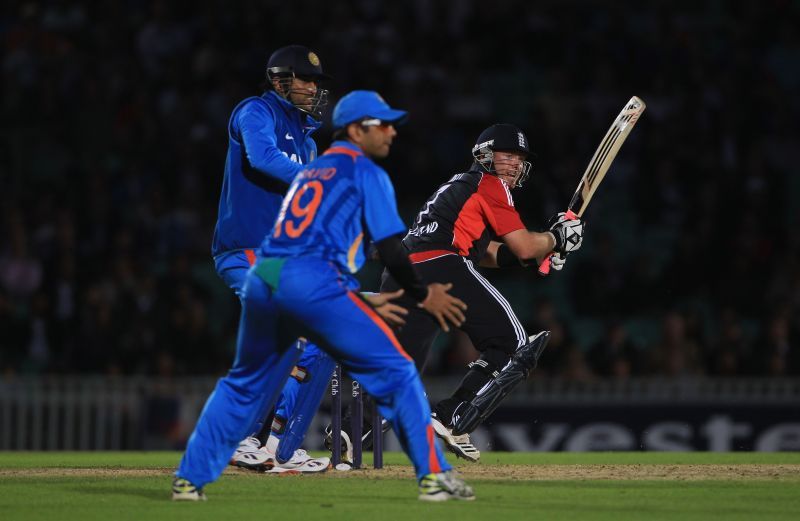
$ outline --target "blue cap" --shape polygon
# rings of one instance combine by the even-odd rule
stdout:
[[[355,90],[349,93],[339,100],[333,111],[333,125],[335,129],[340,129],[351,123],[367,118],[379,119],[388,123],[397,124],[403,123],[409,114],[405,111],[392,109],[376,91]]]

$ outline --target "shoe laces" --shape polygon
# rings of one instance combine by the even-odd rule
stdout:
[[[446,471],[444,474],[444,481],[451,490],[469,495],[473,494],[472,488],[456,475],[455,471]]]
[[[454,442],[460,445],[472,445],[468,433],[464,433],[466,434],[458,435],[459,436],[453,435],[453,438]],[[452,429],[450,429],[451,434],[452,436]]]
[[[293,455],[293,459],[301,459],[299,458],[308,459],[309,457],[307,451],[304,449],[296,449]]]
[[[248,437],[240,443],[240,446],[253,446],[257,448],[261,447],[261,443],[259,439],[255,437],[251,436],[249,437]]]

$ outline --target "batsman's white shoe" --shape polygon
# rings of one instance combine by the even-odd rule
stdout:
[[[432,413],[431,418],[432,424],[435,432],[438,437],[443,440],[448,450],[454,453],[457,457],[465,459],[472,462],[477,462],[480,458],[480,452],[471,442],[468,434],[464,434],[457,436],[453,435],[452,430],[443,424],[437,416],[436,413]]]
[[[441,473],[434,473],[428,474],[421,479],[419,483],[419,494],[418,499],[422,501],[440,502],[450,500],[463,500],[470,501],[475,499],[475,495],[473,489],[462,480],[456,476],[453,470]]]
[[[206,501],[207,497],[201,489],[199,489],[189,481],[183,478],[174,478],[172,485],[172,501]]]
[[[294,473],[312,473],[325,472],[330,466],[330,457],[313,458],[303,449],[297,449],[290,460],[284,463],[278,463],[273,454],[267,453],[269,457],[273,462],[273,466],[265,471],[267,473],[288,473],[294,471]],[[260,449],[266,453],[266,447]]]
[[[259,439],[254,437],[248,437],[240,443],[231,459],[230,464],[239,467],[256,471],[264,471],[273,466],[274,462],[270,460],[270,455],[260,448],[261,444]]]

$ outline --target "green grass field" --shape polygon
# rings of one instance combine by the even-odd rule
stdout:
[[[402,454],[386,454],[386,469],[280,477],[231,469],[217,482],[206,487],[208,503],[172,503],[169,499],[170,474],[181,454],[172,452],[128,453],[56,453],[0,452],[0,518],[4,521],[31,520],[64,521],[99,519],[156,521],[164,519],[219,520],[272,519],[341,519],[386,521],[394,519],[439,519],[497,521],[512,519],[614,519],[798,519],[800,510],[800,453],[485,453],[480,465],[453,462],[476,491],[476,502],[419,503],[410,467]]]

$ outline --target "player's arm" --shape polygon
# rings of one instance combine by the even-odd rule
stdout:
[[[513,261],[507,256],[510,255],[515,258],[517,263],[526,264],[534,260],[540,260],[547,254],[556,249],[556,238],[554,234],[550,232],[536,232],[524,229],[513,231],[501,237],[503,243],[497,247],[496,258],[501,261],[498,265],[513,265]]]
[[[424,301],[428,294],[428,289],[414,268],[409,259],[407,250],[403,246],[400,237],[396,235],[385,238],[375,244],[379,259],[406,294],[418,302]]]
[[[566,252],[580,248],[580,236],[575,244],[570,244],[566,238],[572,230],[563,229],[557,222],[554,231],[541,233],[524,230],[517,230],[502,237],[505,242],[491,241],[486,252],[480,262],[480,267],[495,268],[503,268],[529,265],[535,260],[538,266],[546,254],[555,250],[555,254],[549,257],[550,264],[553,269],[561,271],[566,261]]]
[[[497,241],[491,241],[488,246],[486,251],[479,263],[480,266],[486,268],[497,268],[518,267],[528,265],[525,261],[517,257],[505,243]]]
[[[480,266],[491,267],[500,267],[515,266],[520,264],[525,265],[531,260],[543,257],[554,249],[556,242],[554,234],[549,232],[542,233],[531,231],[526,228],[514,206],[510,191],[502,181],[490,177],[483,179],[478,188],[478,194],[482,199],[483,204],[479,205],[482,216],[500,241],[491,241],[486,253],[480,262]]]
[[[361,292],[361,296],[369,303],[387,324],[393,327],[399,327],[405,324],[405,316],[409,313],[406,308],[391,301],[401,297],[404,293],[404,289],[400,289],[394,292],[375,293],[369,292]]]
[[[244,147],[246,159],[252,168],[265,175],[289,184],[304,166],[291,160],[277,147],[277,138],[275,132],[276,123],[273,114],[268,108],[257,102],[247,103],[237,116],[237,121],[242,143]]]
[[[570,220],[560,219],[558,215],[550,220],[551,224],[549,231],[537,232],[526,230],[516,230],[501,237],[503,242],[514,256],[525,265],[535,260],[538,264],[548,253],[553,252],[563,255],[578,250],[582,243],[584,223],[578,219]],[[513,261],[500,245],[495,255],[500,266],[513,265]]]
[[[479,262],[479,267],[490,268],[496,268],[500,267],[497,258],[498,250],[502,243],[495,241],[491,241],[487,248],[486,252]]]

